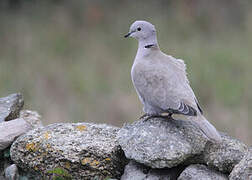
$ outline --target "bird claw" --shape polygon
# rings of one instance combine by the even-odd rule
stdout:
[[[144,120],[144,122],[150,119],[151,118],[156,118],[171,119],[172,118],[172,114],[169,113],[168,115],[152,115],[145,113],[147,114],[142,115],[139,119],[143,119],[144,118],[143,122]]]

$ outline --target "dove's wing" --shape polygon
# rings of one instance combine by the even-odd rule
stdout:
[[[141,98],[144,103],[147,103],[153,107],[158,108],[165,112],[195,116],[199,110],[195,96],[189,84],[187,77],[186,78],[185,66],[183,61],[164,54],[160,54],[162,55],[151,57],[155,59],[149,60],[139,61],[134,64],[132,71],[132,77],[134,85],[137,91]],[[151,62],[155,61],[155,63]]]

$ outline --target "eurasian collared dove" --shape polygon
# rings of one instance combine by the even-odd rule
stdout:
[[[130,27],[130,32],[124,37],[132,37],[138,40],[138,49],[131,71],[132,80],[137,93],[143,105],[144,105],[143,110],[148,117],[162,116],[163,113],[169,113],[169,115],[176,114],[182,115],[188,120],[195,122],[209,139],[215,142],[221,142],[221,137],[213,125],[209,123],[203,115],[202,109],[201,109],[193,91],[190,87],[186,72],[186,67],[183,60],[174,58],[174,57],[164,54],[159,48],[157,40],[155,27],[151,23],[144,21],[135,21]]]

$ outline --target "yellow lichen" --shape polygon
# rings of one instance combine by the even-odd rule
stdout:
[[[89,164],[92,166],[96,166],[100,164],[100,162],[96,160],[95,160]]]
[[[91,162],[91,158],[85,158],[81,160],[81,164],[84,165],[89,164]]]
[[[44,138],[47,140],[51,138],[51,134],[50,136],[49,132],[47,132],[44,134]]]
[[[32,142],[31,143],[27,143],[26,146],[26,150],[31,151],[36,151],[37,148],[36,145],[37,147],[36,143]]]
[[[71,167],[69,162],[65,162],[65,168],[70,169],[70,167]]]
[[[47,144],[47,148],[50,149],[51,147],[51,145],[49,144]]]
[[[107,158],[104,160],[108,161],[111,161],[111,158]]]
[[[87,127],[83,125],[78,125],[80,126],[76,126],[76,129],[80,131],[82,131],[86,130]]]

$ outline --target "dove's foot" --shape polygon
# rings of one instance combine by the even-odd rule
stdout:
[[[168,119],[172,119],[172,113],[167,114],[169,115],[165,115],[159,114],[161,115],[157,114],[152,115],[145,113],[147,114],[142,115],[139,119],[146,118],[142,121],[146,121],[152,118],[159,118]]]

